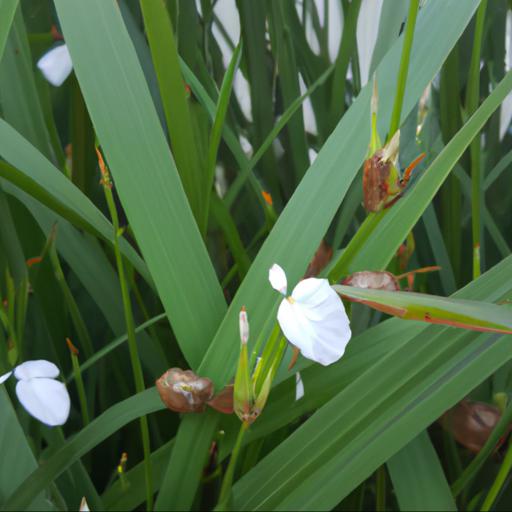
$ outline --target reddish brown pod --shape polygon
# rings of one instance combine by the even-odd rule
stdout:
[[[484,446],[496,425],[501,418],[501,412],[497,407],[486,403],[473,401],[466,399],[460,402],[443,414],[439,420],[443,428],[452,434],[456,441],[474,453],[478,453]],[[501,439],[496,448],[498,449],[505,439]]]
[[[394,291],[400,290],[400,286],[397,277],[391,273],[386,271],[362,271],[351,274],[342,281],[342,284],[358,288]]]
[[[167,408],[175,412],[183,413],[196,412],[203,412],[207,405],[225,414],[231,414],[233,411],[233,393],[232,386],[227,386],[218,394],[214,396],[214,387],[212,382],[209,378],[200,377],[190,370],[183,370],[179,368],[171,368],[164,373],[156,382],[156,386],[163,402]]]

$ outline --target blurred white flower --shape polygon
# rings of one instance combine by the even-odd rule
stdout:
[[[42,56],[37,63],[37,66],[41,71],[46,79],[53,85],[57,87],[61,86],[73,70],[73,67],[70,54],[66,44],[55,47],[51,49]]]
[[[349,322],[343,303],[338,295],[331,287],[326,279],[308,278],[299,282],[292,292],[291,296],[287,296],[287,279],[284,271],[279,265],[275,264],[269,269],[269,280],[273,288],[285,296],[279,307],[277,318],[283,333],[290,343],[299,348],[303,356],[325,366],[332,364],[343,356],[345,348],[351,337]]]
[[[63,425],[67,421],[70,410],[70,398],[65,385],[56,379],[60,372],[56,365],[46,360],[32,360],[21,364],[12,371],[0,376],[0,384],[6,381],[13,373],[18,382],[16,386],[16,393],[20,402],[30,415],[49,426]]]
[[[300,372],[296,372],[296,392],[295,401],[297,401],[304,397],[304,385],[301,377]]]

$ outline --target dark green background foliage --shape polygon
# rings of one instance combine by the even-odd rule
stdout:
[[[415,291],[483,303],[471,321],[494,320],[510,328],[512,289],[512,177],[512,136],[499,124],[510,119],[510,8],[507,0],[425,0],[419,8],[405,81],[398,78],[410,3],[404,0],[331,0],[237,0],[231,8],[240,25],[240,41],[233,40],[218,2],[207,0],[0,0],[0,292],[5,313],[16,319],[15,333],[0,327],[0,374],[22,360],[44,358],[59,365],[73,400],[69,422],[52,430],[29,417],[17,401],[13,381],[0,386],[0,508],[8,510],[77,510],[84,495],[92,510],[145,510],[147,491],[138,418],[148,416],[155,510],[213,509],[240,424],[239,419],[212,411],[181,415],[164,409],[153,383],[169,367],[189,368],[213,381],[218,391],[233,379],[239,352],[238,312],[245,305],[251,323],[251,344],[266,340],[274,325],[278,296],[268,283],[267,271],[275,261],[285,269],[291,286],[301,278],[323,239],[334,249],[332,263],[320,274],[334,282],[356,270],[388,270],[395,273],[438,264],[440,271],[416,276]],[[306,396],[295,402],[295,372],[286,370],[292,352],[288,348],[264,411],[245,435],[229,504],[235,510],[447,510],[512,507],[507,478],[511,455],[493,454],[495,442],[507,429],[511,407],[477,458],[438,425],[440,415],[466,397],[490,403],[511,393],[511,336],[392,318],[358,304],[350,307],[353,336],[343,359],[326,368],[298,359]],[[382,141],[387,137],[399,84],[405,86],[400,117],[400,168],[424,151],[426,155],[402,197],[390,208],[368,217],[362,206],[362,165],[368,153],[373,76],[378,84],[378,128]],[[136,326],[136,338],[146,391],[136,392],[127,342],[125,311],[114,253],[118,237]],[[37,60],[55,44],[55,32],[63,34],[75,71],[60,88],[49,85],[36,67]],[[112,175],[115,204],[123,231],[116,234],[100,182],[95,146],[99,144]],[[73,373],[66,336],[78,347],[84,385],[82,393]],[[329,32],[329,17],[341,17],[342,35]],[[411,253],[404,269],[397,254],[405,242]],[[455,316],[469,312],[468,303],[454,301]],[[116,471],[123,451],[129,455],[123,475]],[[238,86],[247,80],[246,101],[241,101]],[[302,109],[311,107],[316,129]],[[480,243],[480,262],[474,257],[473,244]],[[223,173],[225,190],[219,194],[219,173]],[[333,56],[328,40],[339,39]],[[435,296],[428,305],[443,307]],[[84,421],[84,407],[92,421]]]

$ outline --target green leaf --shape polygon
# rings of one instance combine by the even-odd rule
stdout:
[[[116,4],[97,0],[84,3],[79,0],[56,0],[55,5],[88,109],[113,176],[115,185],[142,253],[154,280],[180,347],[192,368],[197,367],[225,310],[225,300],[214,270],[194,220],[168,147],[138,61]],[[83,32],[84,24],[97,29]],[[187,293],[175,293],[184,289]]]
[[[170,139],[177,168],[191,208],[199,225],[203,226],[203,204],[208,196],[204,196],[203,186],[204,174],[199,161],[190,110],[187,100],[184,80],[181,74],[177,49],[170,19],[164,1],[140,0],[141,9],[144,17],[144,23],[157,76]]]
[[[0,507],[4,506],[8,499],[14,495],[13,490],[33,471],[37,468],[37,463],[21,427],[18,422],[16,415],[10,401],[4,385],[0,385],[0,408],[2,412],[0,416],[0,450],[2,454],[2,463],[0,467]],[[45,498],[40,489],[27,500],[24,505],[24,510],[53,510],[54,508],[49,501]]]
[[[457,511],[455,503],[438,457],[426,431],[425,430],[386,462],[401,511]]]
[[[142,416],[164,408],[155,387],[133,396],[111,407],[105,412],[94,420],[71,439],[67,441],[37,469],[23,482],[3,505],[1,510],[23,510],[57,477],[87,452],[128,423]]]
[[[204,228],[208,225],[209,205],[210,198],[214,181],[218,150],[222,135],[223,128],[229,104],[234,77],[239,65],[243,44],[240,42],[233,53],[230,63],[225,73],[219,95],[213,123],[211,130],[208,151],[207,168],[207,172],[205,184],[205,189],[203,193],[206,200],[206,204],[204,213],[205,217]]]
[[[10,28],[13,21],[18,3],[18,0],[2,0],[0,3],[0,11],[2,12],[2,16],[0,20],[0,58],[2,57],[4,52],[5,46],[9,33]]]
[[[32,67],[32,58],[22,13],[19,7],[14,18],[3,56],[0,63],[0,101],[3,112],[3,117],[10,122],[15,129],[21,133],[47,157],[55,163],[56,159],[46,125]]]
[[[417,320],[437,324],[443,324],[485,332],[494,332],[512,334],[512,321],[509,307],[475,301],[465,301],[419,293],[365,289],[341,285],[333,285],[332,288],[339,294],[356,302],[360,302],[385,313],[409,320]]]
[[[12,165],[0,161],[0,175],[73,223],[112,243],[112,228],[109,222],[96,206],[35,148],[9,125],[4,121],[0,119],[0,155]],[[151,280],[143,261],[128,243],[124,241],[121,246],[124,254],[141,275],[151,284]]]

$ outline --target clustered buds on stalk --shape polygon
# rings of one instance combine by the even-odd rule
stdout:
[[[239,315],[239,324],[241,344],[239,362],[235,378],[234,391],[234,411],[242,422],[248,425],[254,422],[261,413],[268,398],[277,361],[270,365],[266,375],[260,375],[259,369],[263,361],[258,361],[255,370],[251,376],[247,345],[249,338],[249,324],[246,309],[242,308]]]
[[[382,146],[377,128],[377,112],[378,98],[376,81],[374,77],[374,85],[371,103],[371,139],[367,158],[364,163],[363,172],[363,200],[365,209],[369,212],[379,212],[393,204],[400,198],[409,180],[413,170],[426,155],[422,154],[411,163],[402,176],[398,167],[398,161],[400,134],[399,129],[394,133],[386,145]]]

